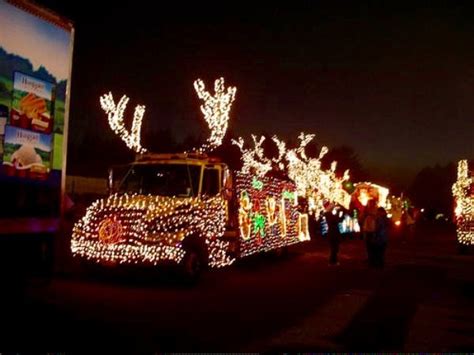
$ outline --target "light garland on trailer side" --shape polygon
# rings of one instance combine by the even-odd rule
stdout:
[[[100,199],[91,205],[84,216],[74,227],[72,236],[71,249],[73,254],[97,261],[113,261],[121,263],[129,263],[147,262],[155,264],[163,260],[170,260],[179,263],[185,254],[181,244],[186,237],[196,234],[205,239],[209,247],[209,265],[216,267],[227,265],[234,261],[224,253],[229,243],[218,239],[223,235],[225,227],[225,201],[219,196],[206,199],[196,198],[178,198],[124,194],[126,195],[112,195],[105,199]]]
[[[308,216],[308,214],[298,213],[297,230],[297,235],[299,240],[302,241],[310,240]]]
[[[236,260],[235,258],[230,256],[227,252],[229,249],[229,241],[222,240],[218,238],[212,239],[206,239],[206,243],[208,247],[209,257],[208,266],[218,268],[230,265]]]
[[[286,200],[283,194],[280,200],[279,211],[279,215],[280,219],[279,221],[280,231],[280,235],[282,238],[286,238],[287,236],[288,231],[287,226],[287,221],[286,204]]]
[[[456,220],[458,241],[462,244],[471,245],[469,244],[474,244],[474,197],[470,189],[473,182],[473,178],[469,176],[469,168],[467,160],[462,160],[458,162],[457,173],[457,179],[452,188],[453,195],[455,202],[455,214]]]
[[[240,256],[243,257],[264,251],[268,251],[310,239],[308,227],[308,218],[307,214],[299,212],[295,203],[295,184],[270,177],[259,177],[256,184],[256,177],[251,175],[239,172],[236,177],[236,190],[239,197],[239,212]]]
[[[211,132],[210,136],[205,144],[197,150],[201,152],[207,151],[211,151],[221,144],[227,130],[229,118],[229,113],[236,94],[236,87],[228,87],[226,91],[224,84],[224,79],[221,77],[215,81],[214,88],[215,92],[214,96],[205,90],[205,85],[201,79],[196,80],[194,83],[194,87],[199,98],[204,101],[200,108],[208,125]]]
[[[141,137],[140,139],[142,121],[146,107],[142,105],[137,105],[135,108],[131,132],[126,129],[123,120],[124,116],[124,112],[129,101],[128,97],[124,95],[116,105],[111,92],[101,96],[100,99],[100,103],[102,108],[108,116],[108,121],[111,128],[125,143],[128,147],[138,153],[143,153],[147,150],[141,146]]]
[[[272,226],[277,222],[276,207],[276,202],[275,198],[272,196],[268,198],[267,198],[265,202],[266,213],[268,225],[271,227]]]

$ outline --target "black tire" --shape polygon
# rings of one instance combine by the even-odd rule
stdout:
[[[467,255],[469,251],[469,246],[465,244],[462,243],[458,243],[458,254],[463,255]]]
[[[239,240],[234,239],[229,241],[229,248],[227,252],[227,255],[232,258],[237,259],[239,258],[240,252],[240,245],[238,241]]]
[[[277,258],[283,259],[287,257],[289,253],[289,250],[287,246],[283,246],[285,247],[281,247],[274,249],[272,254]]]
[[[204,267],[201,255],[197,251],[193,249],[186,250],[186,252],[181,262],[180,267],[183,278],[186,283],[196,284],[200,278]]]

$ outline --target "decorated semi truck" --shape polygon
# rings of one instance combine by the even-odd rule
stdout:
[[[204,266],[219,267],[231,264],[238,258],[261,252],[280,248],[309,239],[308,224],[308,215],[300,211],[296,198],[295,185],[291,182],[268,177],[254,178],[239,172],[233,174],[221,160],[202,154],[153,154],[148,153],[139,156],[128,168],[125,175],[116,181],[111,170],[110,181],[115,181],[111,196],[94,203],[75,227],[73,233],[72,249],[74,254],[100,262],[124,264],[146,264],[155,265],[165,261],[182,265],[187,275],[195,277]]]
[[[248,149],[243,155],[243,167],[241,171],[231,171],[223,160],[213,157],[210,152],[221,143],[226,131],[229,112],[236,92],[235,88],[224,88],[223,78],[215,81],[215,94],[211,96],[200,79],[194,83],[199,97],[204,101],[201,109],[211,131],[210,137],[201,147],[177,154],[158,154],[149,152],[140,144],[140,130],[144,107],[136,106],[131,131],[125,128],[123,116],[128,100],[125,96],[116,104],[111,93],[101,97],[101,106],[108,116],[110,126],[136,154],[135,161],[118,169],[111,169],[109,179],[110,195],[93,203],[73,228],[71,247],[73,255],[96,263],[112,265],[156,265],[168,262],[180,265],[186,276],[195,279],[204,267],[219,267],[231,264],[237,259],[257,253],[281,249],[293,244],[309,240],[307,207],[299,202],[296,184],[290,179],[270,177],[270,168],[261,168],[270,162],[263,159],[258,162],[262,140],[258,141],[254,137],[256,148],[252,155]],[[243,150],[243,139],[236,143]]]

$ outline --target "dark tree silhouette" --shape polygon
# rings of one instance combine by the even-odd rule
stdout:
[[[188,151],[196,147],[200,146],[201,142],[201,138],[197,136],[194,134],[188,134],[182,141],[177,144],[176,150],[177,152],[181,152]]]
[[[428,217],[432,218],[438,213],[443,213],[447,216],[452,216],[453,202],[451,188],[456,179],[456,164],[450,163],[445,166],[437,165],[433,167],[424,167],[416,176],[408,191],[408,195],[415,205],[426,210]]]
[[[351,181],[356,182],[365,181],[369,179],[369,175],[363,167],[360,161],[359,157],[353,148],[349,146],[343,145],[344,146],[335,147],[329,150],[329,152],[323,157],[322,162],[322,167],[325,169],[329,169],[332,162],[337,161],[336,175],[341,176],[347,168],[350,170]]]
[[[156,128],[152,128],[144,137],[144,141],[143,145],[150,151],[158,153],[172,153],[177,152],[178,144],[174,135],[173,131],[169,128],[160,129]]]
[[[225,137],[224,136],[223,144],[216,149],[212,154],[220,158],[228,165],[230,169],[235,171],[240,170],[242,166],[241,157],[241,153],[239,149],[236,145],[232,144],[232,140],[237,138],[233,131],[234,130],[229,129]]]

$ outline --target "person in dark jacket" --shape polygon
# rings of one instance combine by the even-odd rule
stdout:
[[[339,212],[336,206],[331,204],[327,209],[325,215],[326,220],[328,228],[328,239],[330,247],[330,251],[329,262],[330,265],[339,265],[338,258],[339,247],[340,239],[340,231],[339,227],[340,219]]]
[[[373,252],[374,245],[373,241],[375,237],[376,224],[377,206],[375,200],[372,199],[368,201],[367,205],[364,210],[363,217],[362,231],[363,233],[366,245],[367,259],[369,266],[374,263],[374,250]]]
[[[373,262],[371,266],[378,268],[383,268],[385,264],[385,252],[388,241],[389,225],[389,221],[387,217],[387,214],[384,208],[379,207],[377,211],[377,215],[375,223],[375,233],[373,241]]]

